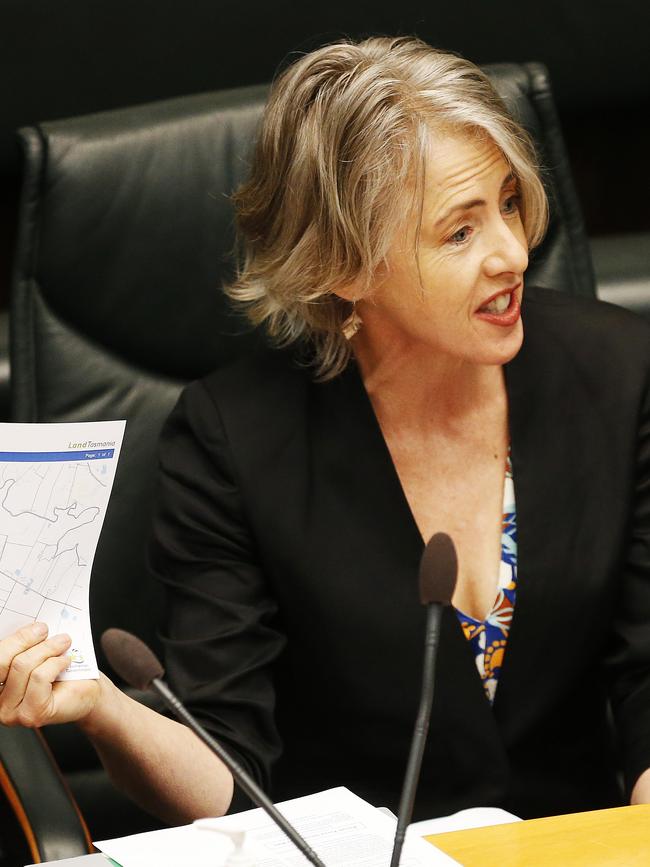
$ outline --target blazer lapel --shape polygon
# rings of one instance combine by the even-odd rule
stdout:
[[[556,629],[558,621],[551,611],[562,604],[562,583],[572,571],[570,565],[575,553],[575,539],[579,529],[581,496],[586,495],[589,473],[584,471],[585,435],[593,424],[587,405],[576,398],[580,390],[561,345],[554,344],[553,332],[534,328],[535,310],[524,310],[525,337],[522,350],[506,368],[513,475],[517,516],[518,549],[517,553],[518,573],[516,605],[494,704],[496,718],[514,730],[527,724],[526,707],[533,713],[534,697],[543,694],[541,680],[553,677],[553,663],[549,651],[555,637],[548,628],[552,619]]]

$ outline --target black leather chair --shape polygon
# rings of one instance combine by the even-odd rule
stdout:
[[[598,297],[603,300],[623,306],[650,319],[650,233],[628,233],[619,235],[591,238],[590,242],[596,275]],[[650,186],[650,172],[648,183]]]
[[[155,443],[162,423],[184,383],[209,371],[234,353],[244,352],[258,338],[228,308],[220,287],[229,272],[233,245],[232,214],[227,195],[246,174],[246,157],[267,91],[263,86],[201,95],[30,127],[21,131],[26,167],[12,305],[11,342],[14,420],[32,422],[127,418],[127,431],[114,491],[95,562],[91,598],[95,637],[110,625],[135,631],[156,648],[155,622],[160,601],[145,567],[144,549],[155,469]],[[538,64],[518,65],[503,64],[488,69],[514,114],[530,129],[540,146],[553,210],[548,236],[531,264],[529,280],[577,294],[595,294],[590,255],[545,69]],[[79,736],[67,726],[45,733],[95,837],[141,829],[148,823],[133,808],[128,813],[100,770],[81,766]],[[35,796],[29,774],[25,775],[25,804]],[[73,828],[71,849],[78,845],[78,828]],[[0,729],[0,758],[6,749]]]

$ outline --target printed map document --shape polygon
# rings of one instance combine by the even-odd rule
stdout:
[[[280,810],[304,837],[327,867],[387,867],[390,861],[396,824],[394,819],[386,815],[344,787],[340,787],[277,804]],[[217,867],[224,864],[233,847],[232,842],[220,834],[187,825],[110,840],[95,842],[95,846],[123,867],[177,867],[184,864],[194,867]],[[255,867],[311,867],[309,863],[261,808],[210,820],[212,826],[246,831],[246,851],[250,853]],[[459,863],[425,840],[408,838],[405,843],[400,867],[448,867]]]
[[[91,570],[112,487],[125,428],[125,421],[46,424],[0,424],[0,638],[6,637],[20,627],[38,620],[47,623],[50,635],[66,632],[72,639],[70,667],[58,678],[63,680],[97,678],[98,673],[90,627],[88,598]]]

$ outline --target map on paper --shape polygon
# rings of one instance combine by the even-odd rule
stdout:
[[[53,424],[0,424],[0,638],[4,638],[21,627],[38,620],[48,624],[50,634],[67,633],[72,637],[71,663],[60,679],[97,678],[98,673],[91,633],[88,602],[91,570],[112,487],[125,427],[125,421]]]

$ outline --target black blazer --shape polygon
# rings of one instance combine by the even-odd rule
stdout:
[[[415,586],[422,541],[355,365],[332,381],[320,385],[285,352],[266,350],[188,387],[171,417],[162,438],[160,495],[151,551],[152,569],[167,587],[167,619],[164,629],[169,677],[191,708],[278,800],[343,783],[376,805],[397,805],[418,700],[424,618]],[[420,819],[476,805],[500,805],[525,817],[620,805],[625,799],[617,774],[622,765],[629,788],[650,762],[650,329],[643,321],[618,308],[545,290],[527,289],[524,305],[525,346],[506,370],[518,529],[518,587],[516,607],[494,707],[485,699],[471,650],[451,609],[443,620],[434,709],[416,808]],[[608,696],[612,701],[616,736],[608,719]]]

